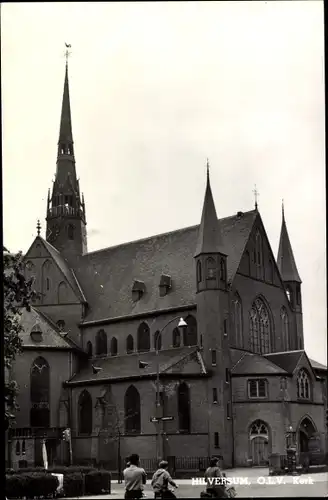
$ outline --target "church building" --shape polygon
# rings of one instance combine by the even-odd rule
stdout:
[[[136,451],[144,463],[157,457],[166,457],[177,469],[189,460],[198,464],[208,456],[221,455],[225,467],[267,465],[271,454],[286,455],[286,434],[294,432],[298,458],[305,452],[313,456],[327,452],[326,431],[326,367],[308,358],[304,348],[301,278],[296,265],[283,210],[278,257],[274,257],[258,207],[245,213],[238,207],[230,217],[220,218],[220,201],[213,198],[208,167],[203,208],[199,207],[200,224],[91,252],[87,251],[86,206],[77,177],[70,106],[68,68],[66,63],[55,180],[47,202],[45,239],[39,233],[24,256],[27,276],[35,277],[35,290],[40,293],[30,312],[23,311],[23,353],[17,357],[11,376],[19,385],[19,409],[11,436],[10,459],[13,467],[42,464],[41,441],[46,438],[49,464],[58,464],[69,460],[67,443],[62,439],[64,429],[71,429],[73,463],[102,463],[116,471],[118,459]]]

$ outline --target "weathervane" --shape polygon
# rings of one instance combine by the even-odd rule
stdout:
[[[68,57],[69,57],[71,53],[68,49],[71,48],[71,45],[66,43],[65,41],[66,51],[65,50],[66,64],[67,66],[68,62]]]
[[[258,207],[258,202],[259,192],[257,191],[256,184],[255,187],[253,191],[255,198],[255,208],[257,211]]]
[[[40,220],[38,220],[37,223],[37,235],[40,236],[41,227]]]

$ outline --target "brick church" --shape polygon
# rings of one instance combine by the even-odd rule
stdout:
[[[197,460],[214,454],[221,455],[225,466],[266,465],[271,454],[286,455],[286,432],[293,431],[296,438],[297,453],[326,453],[326,367],[310,359],[304,351],[301,280],[294,257],[283,211],[278,256],[274,257],[258,208],[246,212],[238,211],[229,217],[219,219],[220,204],[213,201],[208,168],[203,207],[199,225],[91,252],[87,251],[86,207],[77,177],[70,107],[68,69],[66,65],[58,145],[56,177],[47,202],[45,240],[39,232],[25,256],[26,274],[35,278],[35,288],[40,294],[30,313],[23,311],[23,353],[17,358],[12,374],[19,386],[19,410],[11,435],[9,455],[13,466],[41,464],[41,439],[46,436],[49,464],[66,462],[68,454],[67,444],[62,439],[62,429],[71,428],[73,463],[107,462],[114,471],[119,457],[137,451],[143,460],[164,456],[177,462],[185,457]]]

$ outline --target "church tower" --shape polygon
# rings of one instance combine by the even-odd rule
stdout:
[[[213,375],[208,379],[207,398],[209,420],[208,424],[209,436],[209,454],[220,453],[224,458],[224,464],[231,467],[232,453],[232,441],[231,428],[232,408],[230,374],[230,358],[228,337],[229,319],[227,275],[227,256],[223,249],[223,243],[219,228],[216,211],[212,194],[209,175],[209,168],[207,164],[207,182],[201,222],[198,232],[198,238],[195,255],[196,275],[196,294],[198,333],[199,337],[198,343],[202,348],[202,354],[207,370]]]
[[[304,349],[303,327],[302,310],[301,287],[301,281],[295,261],[286,225],[284,210],[284,206],[282,206],[282,222],[279,246],[277,261],[278,267],[286,289],[287,296],[289,300],[291,308],[295,312],[296,336],[291,348],[298,349]]]
[[[84,255],[87,251],[86,220],[84,198],[81,199],[79,184],[76,174],[73,137],[72,130],[68,75],[68,64],[66,60],[65,75],[60,126],[57,157],[57,165],[52,194],[48,193],[47,214],[46,220],[47,224],[46,239],[50,243],[69,260],[78,255]]]

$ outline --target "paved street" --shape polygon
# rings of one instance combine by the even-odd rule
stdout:
[[[236,484],[235,487],[238,497],[256,498],[261,497],[320,497],[327,496],[328,492],[328,473],[324,473],[308,474],[294,477],[290,476],[269,477],[268,473],[268,469],[234,469],[225,472],[228,478],[235,478],[234,481],[239,481],[241,477],[244,484],[240,485]],[[192,479],[178,480],[179,489],[175,491],[177,498],[200,498],[200,493],[205,487],[201,485],[192,485]],[[97,499],[108,499],[115,498],[120,499],[124,498],[124,485],[113,481],[111,495],[103,495],[97,496]],[[147,481],[145,492],[148,498],[153,498],[153,493],[150,485],[150,481]],[[83,497],[85,500],[93,497]]]

